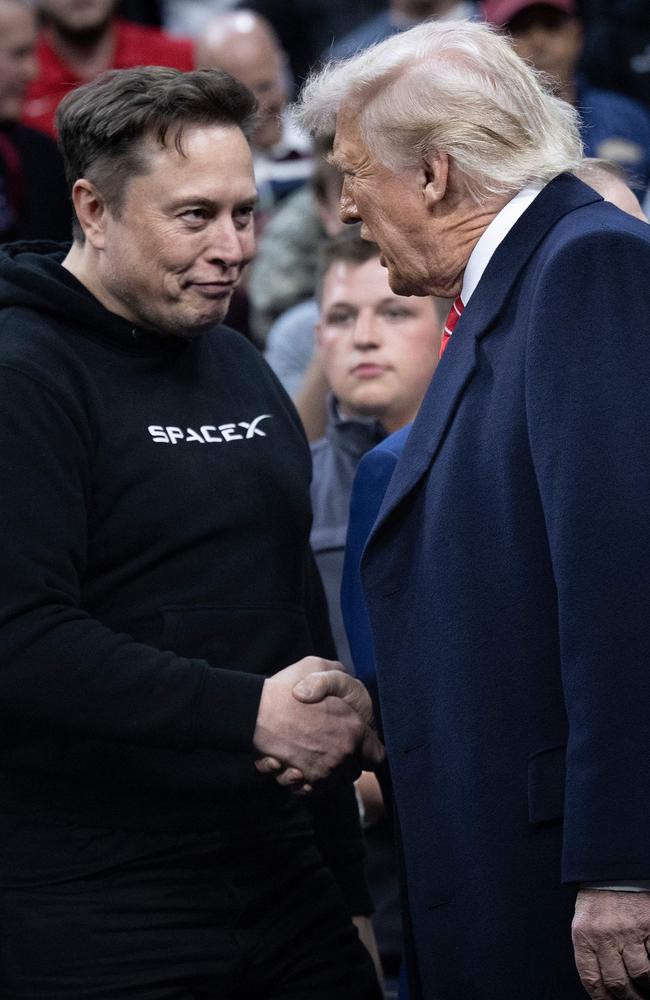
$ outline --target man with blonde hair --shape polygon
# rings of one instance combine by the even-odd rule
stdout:
[[[322,72],[304,91],[302,120],[315,132],[336,129],[333,157],[344,173],[341,216],[379,244],[394,292],[457,297],[443,339],[444,354],[402,452],[365,551],[362,572],[372,627],[382,713],[404,859],[412,995],[438,1000],[580,1000],[586,989],[594,999],[650,997],[650,895],[650,852],[645,819],[650,777],[644,750],[650,739],[649,606],[650,518],[648,285],[638,277],[650,270],[650,236],[646,225],[613,207],[572,175],[582,156],[575,110],[545,89],[506,39],[482,24],[424,24]],[[293,693],[314,699],[343,685],[313,678]]]

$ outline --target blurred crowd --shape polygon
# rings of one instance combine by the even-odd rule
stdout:
[[[413,419],[437,362],[442,333],[450,302],[399,296],[391,290],[376,245],[364,242],[354,226],[345,230],[338,213],[341,180],[328,158],[332,139],[313,142],[292,121],[291,104],[310,70],[328,59],[346,56],[426,18],[483,18],[511,35],[517,51],[550,79],[558,94],[579,110],[587,164],[581,179],[623,208],[642,217],[650,186],[650,4],[645,0],[483,0],[358,0],[353,4],[340,0],[80,0],[0,0],[0,235],[3,242],[27,239],[68,241],[71,229],[70,197],[56,143],[55,113],[60,100],[73,88],[107,70],[140,65],[224,69],[253,91],[260,109],[252,138],[258,193],[256,224],[259,246],[244,287],[236,294],[227,323],[258,345],[299,410],[314,452],[312,545],[324,581],[340,659],[351,662],[338,604],[349,504],[355,469],[364,452]],[[357,788],[368,839],[369,861],[377,911],[376,929],[389,995],[399,968],[400,930],[390,830],[376,779],[367,774]]]

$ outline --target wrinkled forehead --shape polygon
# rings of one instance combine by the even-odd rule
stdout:
[[[360,160],[368,157],[368,149],[362,137],[359,122],[359,116],[353,104],[342,104],[337,115],[332,152],[329,157],[329,161],[339,169],[343,171],[352,167]]]

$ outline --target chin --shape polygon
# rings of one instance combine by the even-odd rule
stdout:
[[[421,286],[414,277],[405,276],[389,270],[388,279],[391,290],[396,294],[404,296],[409,296],[414,295],[418,296],[428,294],[426,290],[422,290]]]

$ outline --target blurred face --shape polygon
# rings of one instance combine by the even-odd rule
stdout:
[[[16,121],[21,115],[26,88],[35,77],[38,69],[35,54],[37,31],[36,23],[33,13],[28,9],[10,0],[0,0],[0,122]]]
[[[431,239],[430,222],[425,207],[420,170],[415,168],[397,174],[374,158],[360,138],[356,113],[342,111],[338,116],[333,159],[344,175],[339,209],[342,221],[349,224],[362,222],[361,233],[364,239],[377,243],[381,251],[381,262],[388,270],[388,280],[393,291],[400,295],[450,294],[445,287],[439,287],[430,270],[432,254],[437,246]],[[436,268],[444,269],[444,247],[440,246],[440,261]]]
[[[199,63],[204,66],[221,68],[232,75],[252,91],[258,102],[258,115],[256,127],[251,139],[253,147],[264,150],[276,145],[282,137],[282,123],[281,118],[287,99],[284,55],[272,35],[246,11],[237,15],[237,30],[223,38],[220,34],[214,41],[210,35],[199,46]]]
[[[571,85],[582,46],[582,33],[578,19],[568,17],[559,10],[541,4],[532,6],[513,18],[509,25],[514,47],[520,56],[530,63],[537,69],[547,73],[563,88]]]
[[[86,283],[108,309],[142,326],[189,337],[223,320],[244,268],[254,253],[253,211],[256,195],[251,153],[241,130],[229,125],[187,128],[183,136],[184,156],[179,153],[171,139],[163,150],[152,140],[147,140],[151,169],[146,175],[133,177],[128,183],[119,217],[105,210],[100,232],[96,236],[87,232],[87,238],[97,250],[98,263],[94,280]]]
[[[57,24],[71,32],[92,30],[106,23],[112,15],[116,6],[115,0],[40,0],[39,7],[46,14]]]
[[[281,140],[283,128],[281,117],[287,98],[283,59],[276,47],[267,42],[253,64],[248,64],[239,70],[238,77],[254,94],[258,102],[258,119],[252,138],[253,145],[260,149],[270,149]]]
[[[372,416],[381,419],[388,431],[396,430],[414,418],[437,364],[441,329],[432,298],[405,297],[395,294],[389,285],[386,272],[376,257],[360,265],[340,261],[333,264],[325,276],[317,338],[325,374],[344,414],[351,416]]]

